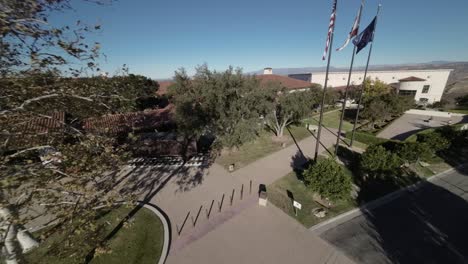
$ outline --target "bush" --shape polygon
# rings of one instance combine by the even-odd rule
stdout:
[[[438,152],[446,149],[450,147],[450,141],[437,131],[434,131],[429,133],[419,134],[417,136],[417,142],[424,143],[428,145],[434,152]]]
[[[414,163],[420,160],[428,161],[434,154],[435,150],[427,145],[429,144],[418,142],[404,142],[406,143],[401,143],[397,145],[397,153],[396,153],[399,157],[401,159],[409,163]]]
[[[360,162],[360,167],[362,171],[371,174],[375,176],[379,176],[384,175],[388,173],[395,172],[401,165],[401,161],[399,157],[395,154],[390,152],[380,145],[373,145],[368,147],[366,151],[362,154]]]
[[[356,131],[355,134],[355,140],[368,145],[380,144],[385,142],[389,140],[388,139],[380,138],[370,133],[360,132]],[[351,139],[352,135],[352,132],[348,132],[350,133],[346,133],[346,138]]]
[[[306,186],[315,192],[334,201],[347,198],[349,197],[352,185],[351,184],[351,178],[346,175],[342,167],[333,159],[328,158],[326,159],[321,159],[304,171],[303,175]]]

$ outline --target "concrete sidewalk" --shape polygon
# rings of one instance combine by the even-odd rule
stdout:
[[[225,264],[250,263],[288,263],[292,264],[313,263],[353,263],[350,259],[316,236],[312,235],[306,228],[280,210],[273,206],[262,207],[255,205],[248,208],[219,227],[175,254],[171,253],[166,262],[170,264],[200,263],[221,263]]]
[[[151,203],[157,204],[169,217],[171,221],[174,241],[178,239],[178,232],[190,211],[189,215],[180,236],[189,235],[198,227],[207,222],[206,212],[214,199],[213,211],[211,216],[216,217],[217,212],[216,207],[220,201],[223,194],[225,194],[225,198],[223,208],[223,212],[230,209],[237,210],[236,208],[229,208],[229,198],[232,194],[232,190],[235,189],[235,200],[239,201],[239,194],[242,184],[244,184],[244,193],[247,194],[252,180],[252,194],[257,193],[259,184],[263,184],[267,185],[284,176],[293,170],[293,157],[300,153],[299,148],[307,156],[312,157],[315,149],[315,137],[311,136],[299,142],[254,162],[232,173],[227,172],[224,168],[217,164],[213,164],[211,167],[204,171],[199,171],[192,169],[186,174],[182,175],[178,174],[173,176],[166,184],[151,200]],[[331,132],[324,129],[322,133],[322,142],[324,146],[328,148],[334,143],[335,137]],[[154,176],[165,178],[169,177],[167,172],[162,175],[149,172],[143,176],[148,179]],[[201,213],[197,220],[195,229],[191,220],[195,220],[201,205],[202,207]],[[325,147],[321,146],[320,152],[324,151]]]

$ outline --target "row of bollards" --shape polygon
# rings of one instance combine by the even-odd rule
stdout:
[[[192,223],[192,226],[195,227],[199,219],[200,214],[203,208],[203,204],[199,208],[195,218],[189,214],[191,214],[190,210],[187,214],[181,226],[176,225],[177,232],[179,236],[184,228],[189,217],[190,216]],[[214,204],[215,200],[212,200],[209,209],[205,209],[205,211],[207,219],[209,219],[212,214],[211,214]],[[219,213],[222,212],[223,204],[224,204],[225,194],[223,193],[221,199],[218,203],[217,201],[218,211]],[[230,196],[230,205],[231,207],[234,203],[235,193],[235,189],[233,189]],[[244,192],[244,184],[242,184],[241,187],[239,196],[240,200],[243,200]],[[249,196],[252,192],[252,180],[250,180],[249,185]]]

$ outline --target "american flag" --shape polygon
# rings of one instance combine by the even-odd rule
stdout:
[[[322,60],[325,60],[327,54],[329,49],[330,41],[331,43],[331,38],[334,28],[336,16],[336,12],[337,0],[334,0],[333,4],[332,13],[330,19],[329,27],[326,44],[325,50],[323,54]]]

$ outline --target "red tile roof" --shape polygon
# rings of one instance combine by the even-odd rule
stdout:
[[[44,134],[50,132],[54,132],[62,130],[64,128],[65,116],[65,112],[54,112],[48,117],[39,117],[35,118],[24,124],[21,129],[24,133],[33,134]]]
[[[87,132],[96,133],[112,133],[110,134],[127,133],[135,130],[146,129],[153,129],[172,123],[173,121],[174,106],[170,104],[166,108],[146,111],[117,114],[85,119],[83,123],[83,127]]]
[[[53,113],[39,117],[35,117],[18,126],[13,129],[13,135],[9,137],[8,145],[8,149],[12,150],[17,149],[27,148],[36,145],[40,145],[49,144],[51,140],[53,140],[61,137],[61,136],[65,131],[65,112],[53,112]],[[58,133],[60,136],[49,138],[49,133]],[[6,141],[0,136],[0,141],[2,142]],[[15,122],[14,120],[11,122]]]
[[[305,81],[299,80],[285,76],[271,74],[267,74],[265,75],[256,75],[256,79],[260,80],[261,85],[265,85],[270,82],[278,82],[283,86],[288,89],[299,89],[306,88],[310,87],[313,84]]]
[[[398,80],[401,82],[410,82],[423,81],[427,81],[424,79],[413,76],[410,76],[412,77],[408,77],[403,79]]]

